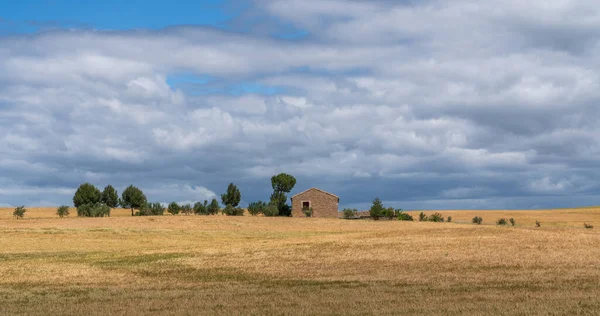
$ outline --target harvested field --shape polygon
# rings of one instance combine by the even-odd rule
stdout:
[[[598,315],[600,311],[600,208],[535,211],[442,211],[444,216],[451,215],[456,223],[441,223],[329,219],[199,216],[129,217],[129,210],[116,210],[111,218],[75,218],[58,219],[53,208],[29,208],[24,220],[12,220],[12,209],[0,209],[0,315],[108,315],[156,315],[240,314],[281,315],[285,314],[378,315],[485,315],[494,314],[517,315]],[[516,218],[517,227],[499,227],[491,224],[501,217]],[[483,217],[484,225],[471,225],[469,220],[476,215]],[[583,222],[594,224],[595,229],[583,229]],[[536,219],[542,222],[542,227],[534,228]],[[410,212],[416,219],[419,212]]]

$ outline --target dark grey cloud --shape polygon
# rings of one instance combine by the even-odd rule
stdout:
[[[0,196],[0,205],[51,205],[69,203],[77,184],[88,181],[102,187],[110,183],[121,190],[131,183],[141,186],[154,201],[198,201],[220,194],[231,180],[241,186],[244,203],[269,197],[271,175],[284,171],[298,177],[297,192],[316,185],[340,195],[342,206],[365,207],[377,195],[391,205],[406,208],[521,208],[573,206],[599,203],[600,131],[597,125],[600,79],[597,73],[600,12],[591,0],[575,3],[559,1],[450,1],[258,1],[226,29],[187,26],[131,31],[59,30],[0,38]],[[209,78],[206,83],[199,81],[169,85],[169,79],[183,74]],[[294,40],[280,35],[286,32],[303,34]]]

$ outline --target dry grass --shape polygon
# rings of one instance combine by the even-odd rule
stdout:
[[[81,315],[216,314],[276,314],[392,315],[486,315],[490,314],[523,315],[598,315],[600,311],[600,233],[594,229],[583,229],[583,221],[600,226],[600,208],[545,211],[443,211],[444,216],[451,215],[457,223],[431,223],[384,221],[352,221],[329,219],[197,216],[128,217],[128,210],[116,211],[111,218],[56,218],[53,209],[31,209],[23,220],[14,220],[9,209],[0,210],[0,315],[39,314]],[[500,217],[515,217],[517,227],[463,224],[476,215],[482,216],[485,223],[491,224]],[[542,222],[542,228],[534,228],[535,219]]]

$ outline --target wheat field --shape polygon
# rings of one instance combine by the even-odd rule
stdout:
[[[200,216],[131,217],[128,210],[115,210],[111,218],[81,218],[73,217],[59,219],[51,208],[29,208],[23,220],[12,219],[12,209],[0,209],[0,315],[196,315],[205,314],[228,315],[476,315],[600,315],[600,208],[592,208],[531,211],[443,211],[444,216],[453,216],[454,223],[411,222],[331,219]],[[500,217],[515,218],[516,227],[501,227],[492,224]],[[485,225],[472,225],[469,220],[476,215],[483,217]],[[583,222],[595,225],[595,229],[583,229]],[[542,227],[535,228],[535,220],[542,222]],[[419,212],[409,212],[416,218]]]

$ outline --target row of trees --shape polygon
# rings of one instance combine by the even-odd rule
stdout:
[[[73,203],[77,210],[77,215],[84,217],[99,217],[110,216],[111,209],[119,207],[131,209],[131,216],[163,215],[165,211],[174,215],[181,214],[214,215],[220,213],[231,216],[244,215],[244,209],[238,207],[241,200],[241,193],[238,187],[233,183],[229,184],[225,193],[221,195],[221,201],[224,206],[222,210],[217,199],[213,198],[210,203],[206,200],[198,202],[193,205],[189,204],[180,205],[172,201],[166,208],[160,203],[149,203],[143,191],[132,185],[126,188],[119,198],[118,191],[111,185],[107,185],[102,192],[91,183],[83,183],[76,191],[73,198]],[[272,177],[271,182],[273,190],[269,203],[259,201],[250,203],[248,210],[251,215],[263,214],[267,216],[291,216],[291,206],[287,204],[287,194],[295,187],[296,179],[288,174],[282,173]],[[61,217],[69,215],[68,206],[61,206],[56,213]]]

